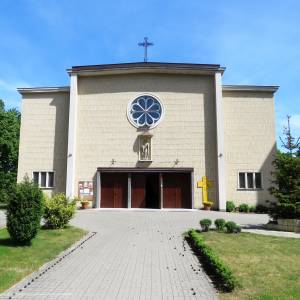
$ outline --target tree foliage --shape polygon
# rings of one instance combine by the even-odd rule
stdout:
[[[281,142],[283,147],[287,150],[289,154],[293,155],[295,154],[299,156],[300,152],[300,137],[294,137],[291,133],[290,122],[291,116],[287,115],[287,127],[286,125],[283,129],[283,133],[285,137],[283,138],[280,137]]]
[[[270,191],[278,200],[281,203],[296,204],[294,203],[300,202],[300,157],[296,157],[289,154],[291,153],[284,153],[278,152],[275,159],[273,163],[276,170],[273,173],[275,179],[273,182],[276,186],[271,187]]]
[[[277,198],[278,202],[275,207],[271,210],[270,214],[274,219],[281,218],[292,218],[299,217],[297,213],[297,207],[299,206],[300,198],[300,162],[299,139],[292,136],[290,128],[290,116],[287,116],[288,122],[288,126],[284,128],[283,134],[284,132],[285,137],[280,139],[282,142],[282,146],[288,151],[285,153],[278,151],[275,159],[273,163],[275,170],[272,174],[274,178],[273,185],[270,189],[271,194]]]
[[[9,193],[11,192],[13,187],[16,182],[17,175],[18,157],[19,140],[20,122],[20,113],[16,109],[12,109],[6,110],[4,103],[0,98],[0,202],[7,202]]]

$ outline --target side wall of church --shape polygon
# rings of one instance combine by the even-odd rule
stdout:
[[[273,93],[259,92],[223,91],[224,127],[225,134],[224,138],[225,146],[225,166],[226,186],[227,200],[233,201],[237,204],[246,203],[251,205],[264,204],[269,204],[265,201],[273,201],[275,200],[269,193],[268,189],[270,185],[272,166],[272,162],[276,151],[275,122],[274,102]],[[238,190],[238,172],[248,172],[262,172],[262,189],[252,190]]]
[[[48,195],[59,192],[65,192],[66,186],[66,172],[67,154],[68,132],[69,106],[69,93],[65,92],[57,93],[36,93],[23,95],[22,105],[22,109],[19,153],[18,176],[18,182],[22,181],[26,175],[32,180],[34,171],[55,171],[55,189],[43,189]]]
[[[176,167],[180,168],[189,167],[194,168],[194,207],[202,207],[201,189],[197,188],[196,182],[206,175],[216,184],[216,139],[214,87],[214,76],[175,75],[159,74],[127,74],[125,75],[118,75],[87,77],[79,77],[78,84],[78,91],[79,95],[78,102],[76,164],[75,186],[77,187],[79,181],[95,180],[97,167],[112,167],[111,161],[115,160],[114,167]],[[128,103],[137,96],[145,92],[150,93],[159,98],[165,107],[165,116],[159,125],[150,131],[153,135],[152,140],[152,163],[138,163],[138,136],[141,132],[131,125],[127,118],[126,112]],[[213,187],[210,197],[216,200],[216,191]],[[175,165],[177,158],[179,163]]]

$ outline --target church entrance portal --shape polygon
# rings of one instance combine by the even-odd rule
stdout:
[[[98,168],[97,177],[97,191],[98,207],[105,208],[147,208],[151,209],[172,208],[193,208],[192,201],[193,169],[143,169],[145,170],[130,168]]]

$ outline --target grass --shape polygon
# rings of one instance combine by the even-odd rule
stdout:
[[[247,233],[235,234],[229,234],[210,231],[203,233],[205,243],[213,249],[231,270],[241,284],[241,287],[236,288],[232,293],[220,293],[220,299],[246,299],[259,300],[300,299],[300,239],[273,237]]]
[[[8,231],[4,228],[0,230],[0,293],[22,279],[22,278],[36,270],[45,263],[53,259],[62,251],[66,249],[79,239],[86,233],[84,230],[70,226],[64,229],[54,230],[41,229],[36,237],[32,241],[31,246],[16,246],[9,237]]]

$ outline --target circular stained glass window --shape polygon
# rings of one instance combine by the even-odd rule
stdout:
[[[163,113],[163,107],[160,101],[155,97],[151,95],[141,95],[129,103],[127,112],[130,122],[136,127],[147,127],[152,128],[156,126],[161,121]]]

